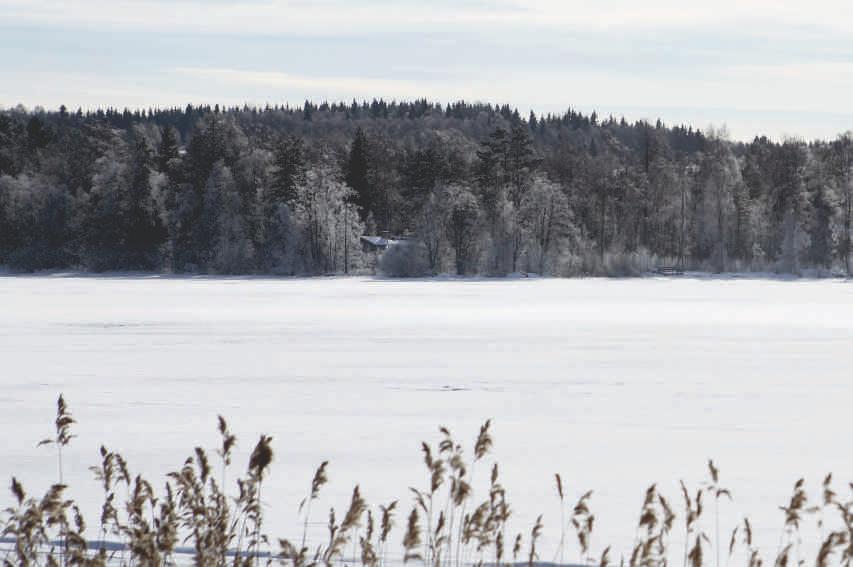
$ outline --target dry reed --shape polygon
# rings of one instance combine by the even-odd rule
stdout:
[[[195,447],[180,469],[167,474],[162,492],[141,476],[131,474],[127,461],[118,453],[99,447],[99,465],[90,468],[103,493],[96,543],[86,541],[87,525],[76,502],[66,497],[61,451],[74,437],[70,427],[75,423],[64,397],[58,397],[54,437],[41,443],[57,446],[59,480],[40,497],[28,496],[22,482],[13,476],[10,487],[12,502],[3,512],[0,534],[14,542],[5,550],[1,565],[39,566],[44,565],[93,567],[111,565],[174,566],[180,543],[191,546],[194,565],[247,567],[275,563],[297,567],[331,567],[343,561],[370,567],[385,567],[394,532],[397,500],[372,510],[356,484],[340,525],[333,507],[329,512],[327,542],[309,550],[307,533],[312,505],[328,481],[328,460],[321,463],[311,479],[310,487],[296,514],[303,526],[300,546],[282,537],[275,552],[268,551],[269,537],[263,530],[264,508],[261,491],[274,457],[271,436],[261,435],[249,458],[245,474],[235,479],[236,497],[226,497],[227,473],[237,441],[222,416],[218,416],[220,470],[217,476],[204,448]],[[486,458],[493,445],[489,420],[480,428],[469,459],[446,427],[440,427],[438,445],[420,444],[426,472],[426,488],[411,488],[414,503],[404,525],[402,537],[403,562],[419,562],[428,567],[501,567],[520,562],[524,540],[520,532],[509,541],[507,534],[512,513],[496,462],[476,500],[474,466]],[[796,482],[788,504],[780,507],[784,520],[774,566],[802,565],[802,524],[814,516],[821,536],[814,564],[818,567],[853,563],[853,500],[839,497],[830,474],[822,480],[820,504],[810,507],[804,478]],[[716,550],[714,563],[719,566],[721,549],[719,500],[732,494],[720,485],[719,469],[708,461],[709,481],[693,495],[682,481],[684,565],[706,567],[712,542]],[[637,525],[636,540],[627,564],[634,566],[664,566],[673,551],[670,536],[679,518],[655,483],[646,490]],[[611,566],[611,546],[594,553],[592,538],[595,518],[590,506],[592,491],[583,493],[571,509],[570,524],[576,533],[581,564]],[[749,567],[763,565],[750,521],[745,518],[728,532],[728,562],[742,549]],[[526,564],[538,563],[544,524],[541,514],[528,533]],[[565,488],[561,474],[554,475],[561,514],[560,538],[555,556],[563,563],[565,542]],[[704,494],[714,499],[714,542],[700,527]],[[106,540],[120,544],[107,550]],[[831,517],[834,530],[824,530]]]

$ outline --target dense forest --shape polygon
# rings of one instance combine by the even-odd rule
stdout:
[[[152,271],[174,273],[319,274],[381,272],[395,276],[445,273],[495,275],[523,272],[556,275],[633,275],[663,265],[706,271],[766,271],[815,274],[850,273],[853,153],[853,134],[829,142],[773,141],[761,136],[748,143],[729,141],[724,131],[706,131],[578,113],[523,116],[510,107],[467,103],[372,102],[224,108],[205,106],[143,110],[54,111],[0,110],[0,264],[16,270]],[[394,235],[396,242],[382,256],[362,249],[361,235]]]

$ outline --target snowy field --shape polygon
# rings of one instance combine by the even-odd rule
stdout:
[[[331,479],[313,519],[322,525],[329,505],[345,508],[354,482],[373,505],[402,498],[401,524],[410,504],[407,487],[426,483],[418,442],[438,440],[437,426],[446,425],[469,446],[484,419],[494,418],[495,451],[514,512],[514,530],[528,532],[537,513],[544,513],[543,561],[553,559],[559,537],[559,514],[552,473],[561,472],[571,500],[593,488],[592,508],[597,517],[593,552],[612,542],[615,560],[632,545],[644,490],[653,481],[680,507],[679,478],[694,487],[706,477],[706,459],[714,458],[736,500],[720,505],[726,548],[731,527],[746,513],[754,521],[757,541],[768,555],[776,551],[783,521],[777,506],[787,502],[793,483],[803,475],[814,497],[824,474],[834,470],[842,496],[853,473],[849,436],[853,419],[853,286],[852,282],[694,279],[447,281],[394,281],[334,278],[305,280],[0,276],[0,477],[18,476],[32,494],[56,479],[55,453],[35,443],[51,434],[55,399],[63,391],[79,424],[65,468],[73,496],[88,504],[87,517],[94,532],[101,495],[87,468],[97,463],[100,443],[123,453],[134,470],[159,483],[167,471],[177,469],[195,445],[216,447],[215,415],[224,414],[240,439],[239,467],[261,432],[273,435],[276,459],[264,491],[270,535],[298,537],[296,510],[317,464],[329,458]],[[3,492],[0,508],[12,502]],[[680,546],[680,523],[673,540]]]

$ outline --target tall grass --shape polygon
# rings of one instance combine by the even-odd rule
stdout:
[[[489,421],[482,426],[470,452],[443,426],[436,444],[420,443],[425,471],[423,481],[410,489],[411,507],[398,527],[399,500],[372,508],[356,485],[339,523],[335,507],[329,510],[326,540],[309,548],[307,533],[313,505],[328,480],[328,460],[319,465],[295,514],[303,529],[296,542],[285,537],[273,539],[264,530],[263,484],[274,461],[273,438],[261,435],[242,474],[233,479],[234,491],[225,490],[236,440],[224,418],[219,416],[218,475],[204,448],[195,446],[179,469],[166,474],[163,491],[132,471],[123,456],[101,446],[98,465],[90,467],[104,494],[95,542],[87,541],[88,528],[77,503],[66,497],[61,452],[72,440],[73,419],[62,395],[57,403],[56,436],[48,441],[58,448],[59,481],[40,496],[29,496],[19,478],[11,479],[11,503],[4,509],[0,526],[8,544],[0,553],[3,566],[163,566],[181,564],[243,567],[278,564],[293,567],[325,567],[358,564],[368,567],[381,567],[396,561],[433,567],[492,566],[539,562],[542,553],[543,515],[527,528],[511,531],[512,509],[496,463],[491,463],[487,483],[475,483],[474,466],[487,460],[493,444]],[[803,478],[795,483],[790,500],[780,507],[782,518],[778,549],[773,557],[762,557],[753,540],[753,526],[746,517],[723,532],[718,508],[723,497],[731,501],[732,494],[721,486],[719,468],[709,460],[709,480],[694,492],[681,482],[683,509],[678,514],[656,484],[649,486],[642,498],[633,547],[618,563],[632,567],[667,566],[670,557],[681,556],[685,567],[722,566],[724,550],[728,550],[727,567],[736,556],[750,567],[770,564],[779,567],[813,564],[817,567],[853,564],[853,499],[839,497],[830,474],[822,480],[820,502],[810,503]],[[556,474],[556,485],[560,509],[559,544],[553,556],[563,564],[571,547],[571,562],[606,567],[613,564],[611,546],[594,546],[593,492],[585,492],[567,509],[563,476]],[[803,523],[817,523],[820,541],[810,542],[818,551],[816,557],[803,557]],[[713,501],[713,535],[703,532],[704,501]],[[676,548],[671,536],[676,530],[684,535],[684,545]],[[566,531],[574,531],[577,543],[569,547]]]

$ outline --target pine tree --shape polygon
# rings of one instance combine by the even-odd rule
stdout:
[[[125,266],[130,269],[152,270],[159,266],[159,248],[165,240],[166,232],[151,194],[150,175],[151,158],[148,149],[143,140],[139,139],[132,145],[127,172],[127,191],[121,205],[123,220],[122,227],[124,247]]]
[[[370,147],[369,141],[364,131],[359,127],[352,142],[345,170],[345,180],[348,186],[355,191],[354,201],[358,207],[362,219],[366,219],[369,214],[374,211],[375,203],[375,193],[371,177],[372,177]]]
[[[155,161],[156,166],[158,171],[165,173],[170,173],[170,163],[179,157],[179,150],[177,140],[174,129],[168,126],[163,129],[161,141],[158,150]]]
[[[476,266],[476,236],[479,220],[479,206],[474,195],[465,187],[458,186],[450,188],[449,195],[451,203],[447,225],[450,241],[455,253],[456,274],[463,275],[474,273]]]
[[[298,186],[304,182],[305,176],[305,153],[303,139],[296,137],[288,137],[281,140],[275,150],[273,164],[274,168],[271,186],[265,204],[267,209],[273,208],[279,203],[291,203],[296,199]]]
[[[37,116],[32,116],[28,122],[26,127],[27,145],[28,150],[32,152],[45,147],[52,141],[53,134],[49,127]]]
[[[518,207],[522,199],[524,191],[529,183],[533,172],[538,160],[533,149],[532,140],[528,131],[521,123],[516,123],[511,130],[506,149],[507,154],[506,175],[510,184],[510,197],[515,207]]]
[[[839,252],[846,274],[851,276],[851,265],[850,258],[852,250],[851,245],[851,233],[853,222],[853,133],[847,132],[832,143],[832,154],[831,158],[835,177],[840,188],[841,198],[841,210],[842,224],[839,247]]]
[[[242,214],[241,198],[231,171],[222,160],[218,160],[214,165],[205,187],[202,215],[200,220],[206,237],[206,252],[203,257],[206,261],[206,269],[216,273],[245,273],[253,263],[254,251],[246,230],[246,224]]]
[[[151,191],[151,157],[143,139],[136,139],[129,144],[119,140],[96,163],[93,186],[87,200],[88,206],[84,223],[84,254],[87,264],[96,271],[112,269],[125,270],[151,270],[159,267],[159,250],[167,235]]]
[[[477,162],[475,166],[475,176],[487,214],[492,222],[497,214],[497,209],[503,188],[509,179],[507,174],[509,158],[509,134],[504,128],[497,128],[489,137],[481,143],[477,153]]]

